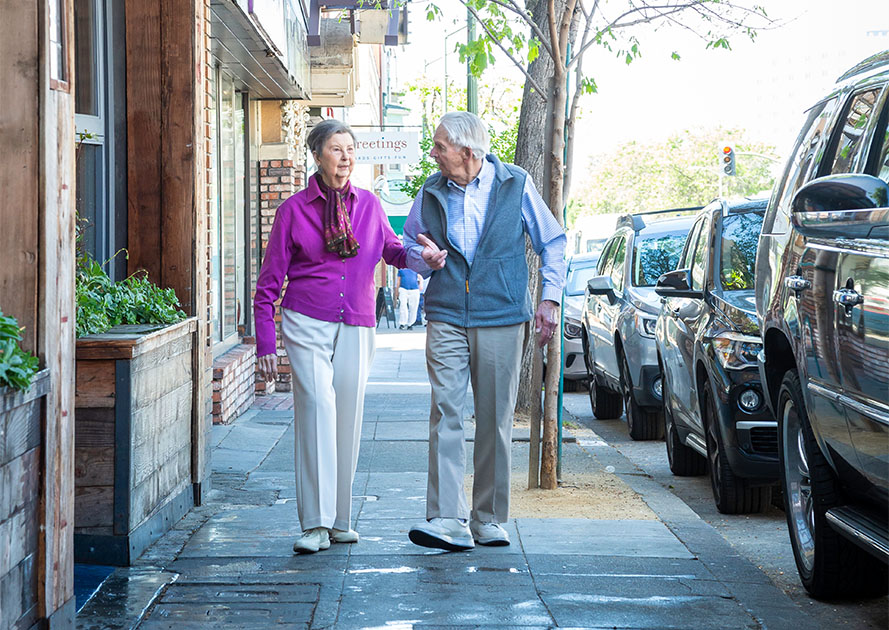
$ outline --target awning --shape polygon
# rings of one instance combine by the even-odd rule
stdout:
[[[264,29],[256,14],[251,11],[252,3],[247,0],[211,0],[211,52],[225,70],[236,77],[256,98],[277,99],[308,99],[311,92],[305,24],[301,11],[289,0],[273,3],[281,21]],[[277,42],[269,36],[267,30],[281,33]]]

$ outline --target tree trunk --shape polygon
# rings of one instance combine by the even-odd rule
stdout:
[[[516,147],[515,164],[528,171],[536,187],[544,199],[548,198],[549,179],[548,172],[547,130],[550,119],[545,101],[526,83],[524,89],[519,125],[518,136],[521,140]],[[533,326],[529,326],[525,341],[520,370],[520,381],[516,407],[517,412],[532,414],[535,407],[539,410],[541,402],[541,383],[532,381],[532,370],[534,354],[539,351],[535,343]],[[526,247],[526,258],[530,272],[529,287],[532,303],[536,307],[540,300],[539,258],[528,243]],[[553,60],[544,50],[529,67],[529,74],[542,86],[548,86],[553,70]],[[541,29],[547,32],[546,0],[537,0],[528,3],[527,7],[532,13]]]

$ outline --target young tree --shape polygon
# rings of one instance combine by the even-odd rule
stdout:
[[[619,0],[607,4],[597,0],[459,0],[482,27],[483,38],[460,46],[461,55],[468,59],[472,71],[479,76],[494,59],[494,50],[498,49],[524,74],[526,81],[519,126],[520,143],[516,151],[516,162],[530,172],[560,224],[571,180],[570,158],[574,141],[574,125],[581,95],[597,91],[595,80],[586,74],[583,64],[586,53],[594,47],[603,47],[630,63],[640,55],[639,27],[646,24],[673,27],[697,34],[708,48],[730,48],[729,37],[740,34],[753,38],[758,30],[774,24],[759,5],[745,6],[732,0]],[[556,450],[560,353],[559,343],[551,343],[548,348],[543,417],[543,446],[539,483],[543,488],[556,488]],[[529,366],[533,362],[525,357],[521,390],[532,411],[539,407],[538,384],[531,382]],[[538,294],[536,274],[532,274],[532,294]],[[573,86],[567,86],[569,71],[574,73]],[[679,53],[671,50],[672,57],[679,59]]]

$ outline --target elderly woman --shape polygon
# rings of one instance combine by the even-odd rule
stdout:
[[[404,269],[408,258],[375,195],[350,184],[349,179],[355,164],[354,134],[345,123],[328,119],[313,127],[307,139],[318,171],[309,179],[307,187],[289,198],[278,208],[257,284],[254,303],[259,374],[268,381],[277,376],[275,305],[285,278],[289,281],[282,303],[282,331],[291,366],[294,402],[296,495],[302,535],[293,545],[296,553],[312,553],[329,548],[331,542],[357,543],[359,535],[351,529],[351,489],[358,457],[365,388],[375,348],[374,269],[381,257],[389,264]],[[447,252],[438,250],[431,242],[423,241],[422,259],[432,268],[443,268]],[[411,266],[422,264],[415,255]]]

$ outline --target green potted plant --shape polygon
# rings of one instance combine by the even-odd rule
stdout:
[[[172,289],[163,289],[150,282],[143,272],[113,283],[99,263],[88,256],[79,258],[76,279],[77,321],[75,404],[75,557],[77,561],[121,565],[131,564],[148,545],[164,533],[192,507],[191,462],[193,396],[192,356],[196,318],[186,318]]]

